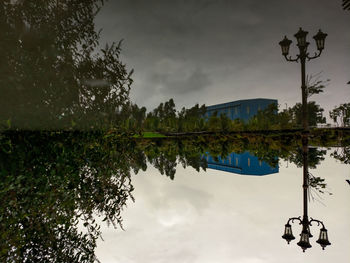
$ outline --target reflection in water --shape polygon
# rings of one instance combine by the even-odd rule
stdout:
[[[91,262],[95,260],[96,240],[101,237],[100,226],[94,219],[97,214],[110,225],[122,227],[122,211],[128,200],[133,200],[132,193],[134,189],[131,178],[131,172],[137,173],[141,170],[145,171],[150,163],[162,174],[174,179],[178,163],[185,167],[191,167],[198,171],[210,167],[210,162],[203,162],[201,156],[208,153],[214,160],[220,160],[220,156],[231,156],[231,164],[236,165],[236,156],[242,172],[246,171],[258,173],[255,168],[247,171],[248,167],[261,166],[265,172],[278,163],[277,156],[286,160],[295,160],[297,166],[300,160],[299,151],[290,143],[286,149],[285,139],[269,141],[264,136],[246,139],[209,137],[205,139],[201,137],[181,140],[145,140],[131,139],[120,133],[108,132],[22,132],[8,131],[0,134],[0,182],[1,258],[2,262],[45,262],[50,261],[73,262]],[[313,185],[309,182],[308,187],[317,187],[317,183]],[[301,158],[306,163],[307,154]],[[327,244],[320,239],[321,246]],[[255,156],[247,153],[253,152]]]
[[[55,133],[45,132],[14,132],[0,134],[0,172],[1,176],[0,189],[1,248],[0,253],[1,262],[93,262],[96,258],[94,252],[97,239],[100,235],[99,225],[93,220],[96,214],[104,217],[104,221],[115,226],[122,225],[121,210],[131,196],[133,189],[130,178],[130,148],[132,148],[132,141],[119,142],[110,138],[108,140],[96,133],[91,134],[60,132]],[[78,228],[79,223],[83,224],[83,233]]]
[[[248,152],[246,152],[239,154],[233,152],[225,158],[221,158],[220,156],[216,158],[210,155],[204,156],[203,154],[203,158],[207,161],[207,167],[212,169],[224,171],[232,173],[240,174],[245,175],[266,175],[274,173],[278,173],[279,169],[277,164],[274,168],[264,161],[259,160],[259,158],[253,155]],[[277,163],[279,158],[276,158]]]
[[[299,217],[294,217],[290,218],[285,226],[284,236],[283,234],[282,238],[286,240],[288,244],[295,239],[292,230],[290,223],[294,223],[294,221],[298,221],[301,226],[302,224],[302,231],[300,235],[300,241],[296,244],[302,248],[303,252],[307,249],[312,247],[309,241],[309,238],[313,237],[310,230],[310,226],[312,226],[312,223],[317,223],[318,226],[323,226],[320,230],[319,238],[316,242],[320,244],[323,250],[327,246],[331,244],[328,240],[327,230],[324,225],[323,222],[311,217],[309,221],[308,212],[308,194],[310,183],[309,165],[308,150],[308,138],[305,134],[302,139],[303,161],[303,213],[302,220],[299,215]]]

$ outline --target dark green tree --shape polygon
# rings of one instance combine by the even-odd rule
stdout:
[[[135,158],[133,141],[127,140],[119,134],[68,132],[28,132],[8,132],[0,134],[0,230],[1,234],[0,247],[0,256],[1,262],[96,262],[95,252],[96,241],[100,236],[99,226],[94,219],[97,214],[110,224],[121,227],[122,223],[121,211],[125,206],[128,199],[132,198],[133,187],[131,183],[130,174],[131,167],[144,167],[146,161],[141,158]],[[83,233],[78,227],[79,222],[83,224]]]
[[[215,132],[220,131],[221,127],[221,123],[220,119],[217,115],[217,112],[214,112],[210,117],[208,121],[208,130],[212,132]]]
[[[312,147],[314,148],[309,148],[308,153],[308,167],[312,169],[315,169],[317,165],[319,165],[325,158],[326,150],[322,150]],[[290,151],[289,155],[288,160],[293,163],[299,167],[303,167],[303,153],[301,148],[298,148],[294,151]]]
[[[320,107],[321,106],[317,104],[313,101],[309,101],[311,102],[308,102],[308,117],[309,125],[311,126],[315,126],[318,124],[326,123],[326,119],[323,115],[324,109]],[[291,108],[293,115],[295,125],[300,126],[302,125],[302,105],[301,103],[297,103],[296,105]]]
[[[206,111],[206,109],[205,105],[199,106],[199,104],[197,104],[192,107],[188,109],[184,108],[178,113],[178,117],[179,121],[181,124],[182,129],[179,128],[179,131],[185,131],[189,132],[196,131],[204,130],[206,127],[204,120],[204,115]]]
[[[113,125],[115,120],[115,112],[118,107],[123,105],[129,98],[129,90],[132,80],[124,65],[119,61],[120,44],[113,44],[97,51],[99,34],[95,29],[93,20],[103,3],[103,0],[79,0],[75,1],[65,0],[60,1],[52,0],[23,0],[15,1],[5,0],[0,2],[0,28],[1,32],[0,43],[0,105],[0,122],[16,129],[43,129],[78,128],[93,128]]]
[[[257,115],[248,121],[247,125],[247,129],[256,130],[264,130],[275,129],[279,123],[278,114],[278,106],[275,104],[269,104],[265,109],[261,110],[258,111]]]

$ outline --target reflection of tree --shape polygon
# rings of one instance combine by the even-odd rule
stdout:
[[[34,262],[90,262],[94,260],[94,251],[97,239],[100,235],[99,226],[94,220],[93,216],[98,213],[105,221],[116,226],[121,226],[122,218],[120,213],[128,199],[132,199],[131,193],[133,189],[130,179],[130,171],[138,172],[147,169],[147,161],[168,177],[174,180],[177,164],[187,167],[192,167],[198,171],[208,166],[202,156],[208,153],[212,156],[226,156],[232,152],[240,153],[247,151],[273,166],[277,164],[277,157],[291,160],[299,166],[302,162],[300,150],[296,150],[300,138],[293,136],[260,136],[249,134],[244,134],[229,136],[195,136],[186,138],[166,140],[165,139],[149,140],[134,139],[112,131],[107,133],[99,132],[77,132],[6,132],[0,134],[0,230],[2,234],[0,242],[0,258],[10,262]],[[309,164],[314,167],[323,160],[324,152],[311,147],[310,152]],[[312,178],[309,186],[322,188],[324,181]],[[77,226],[80,222],[86,231],[81,233]]]
[[[111,137],[105,138],[99,134],[31,132],[3,133],[0,138],[0,169],[1,175],[0,186],[1,244],[0,257],[2,262],[91,262],[95,259],[94,252],[96,240],[100,235],[99,227],[92,216],[96,214],[103,216],[105,221],[116,226],[122,224],[121,210],[131,196],[132,187],[130,179],[130,169],[132,142],[128,141],[122,142]],[[78,227],[79,221],[84,225],[85,233],[79,232]]]
[[[346,146],[339,148],[333,151],[335,152],[331,153],[331,156],[345,164],[350,164],[350,146]]]
[[[299,167],[303,167],[303,153],[300,147],[300,137],[291,134],[283,136],[261,136],[248,134],[245,136],[240,135],[226,136],[194,136],[190,138],[175,139],[169,140],[148,141],[139,145],[139,150],[144,152],[150,163],[162,173],[174,180],[176,171],[176,165],[181,163],[183,167],[191,166],[199,172],[200,168],[205,169],[208,167],[204,157],[208,153],[217,161],[219,157],[224,158],[233,152],[238,153],[242,153],[246,151],[255,156],[260,160],[265,162],[272,167],[278,166],[279,158],[293,163]],[[308,149],[308,167],[315,169],[325,158],[326,151],[315,147]],[[310,175],[310,186],[319,192],[322,192],[326,186],[324,179]]]
[[[321,150],[317,148],[309,148],[308,153],[308,167],[312,169],[315,169],[317,165],[321,163],[325,158],[324,155],[326,154],[326,150]],[[293,152],[291,152],[289,157],[288,160],[293,163],[297,165],[298,167],[302,167],[303,165],[303,156],[302,149],[298,148],[297,149],[297,150]]]
[[[145,154],[150,163],[158,169],[161,173],[166,175],[173,179],[176,172],[176,166],[179,162],[184,167],[190,166],[199,171],[201,168],[205,170],[207,166],[204,156],[208,154],[216,161],[220,157],[224,158],[233,152],[240,153],[247,151],[256,156],[262,161],[266,162],[274,168],[278,163],[278,156],[282,156],[283,158],[287,158],[294,147],[298,145],[292,142],[292,138],[271,138],[264,136],[254,136],[250,135],[246,136],[236,135],[231,136],[195,136],[187,138],[167,140],[149,141],[140,145],[141,149]]]
[[[190,166],[194,168],[199,171],[201,167],[205,169],[207,165],[203,163],[200,157],[202,151],[196,144],[197,140],[170,140],[168,141],[162,140],[155,143],[149,143],[143,150],[149,162],[163,174],[169,177],[173,180],[175,176],[177,163],[181,163],[184,168]]]
[[[325,183],[325,179],[320,177],[317,177],[313,175],[309,172],[308,175],[309,175],[308,180],[308,184],[310,188],[310,190],[315,190],[315,191],[318,196],[318,193],[324,194],[326,192],[330,195],[332,195],[333,194],[327,191],[329,190],[326,190],[327,184]],[[310,191],[310,195],[314,200],[314,198],[311,192]]]
[[[120,45],[107,46],[98,53],[96,49],[98,44],[99,34],[95,31],[93,19],[103,2],[102,0],[79,0],[75,1],[65,0],[40,0],[36,1],[0,1],[0,27],[2,34],[0,41],[0,88],[1,92],[0,101],[1,107],[0,114],[2,122],[7,121],[12,128],[39,129],[54,129],[75,126],[79,128],[90,128],[113,123],[116,109],[127,101],[131,79],[124,66],[119,59]]]

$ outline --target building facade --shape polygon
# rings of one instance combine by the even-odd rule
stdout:
[[[271,166],[265,162],[260,160],[255,156],[247,152],[239,154],[233,152],[225,158],[217,157],[219,158],[215,159],[209,154],[201,156],[203,160],[204,158],[207,162],[207,166],[208,168],[222,171],[244,175],[250,175],[259,176],[271,174],[279,172],[279,168],[277,164],[275,168]],[[278,164],[278,157],[275,158]]]
[[[251,99],[234,101],[210,106],[206,106],[206,112],[205,116],[207,120],[216,112],[218,117],[219,115],[224,114],[232,120],[239,119],[245,122],[252,118],[253,116],[257,114],[259,110],[263,110],[271,104],[277,104],[279,102],[275,99],[270,99],[258,98],[256,99]]]

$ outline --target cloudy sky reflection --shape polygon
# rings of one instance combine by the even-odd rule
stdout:
[[[329,157],[311,173],[326,179],[331,196],[325,195],[309,204],[309,215],[323,221],[328,229],[331,246],[322,251],[320,246],[316,242],[319,230],[315,225],[311,230],[315,235],[311,240],[312,248],[303,253],[294,240],[289,247],[281,237],[285,223],[289,217],[298,216],[302,214],[302,169],[282,162],[279,173],[260,177],[239,175],[213,170],[198,173],[191,168],[184,169],[179,166],[174,181],[162,175],[156,170],[152,168],[133,177],[136,202],[130,204],[124,212],[125,231],[117,230],[105,226],[102,228],[104,240],[99,242],[97,254],[103,263],[160,262],[221,262],[265,263],[296,262],[348,262],[350,258],[349,246],[350,242],[350,226],[349,222],[350,210],[348,203],[350,196],[350,187],[344,180],[350,178],[349,167],[341,164]],[[294,234],[297,238],[300,231],[299,225],[293,225]]]

